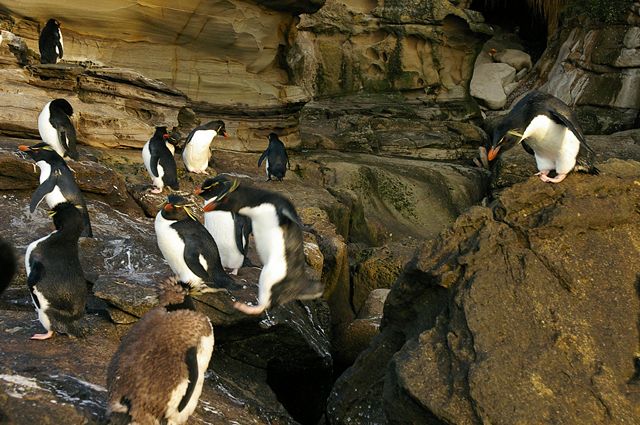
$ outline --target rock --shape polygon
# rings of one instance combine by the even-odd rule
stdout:
[[[626,33],[623,40],[624,47],[628,49],[633,49],[640,48],[640,27],[630,27]]]
[[[634,242],[640,235],[635,205],[640,201],[640,162],[611,160],[601,165],[601,176],[575,175],[568,185],[543,185],[534,177],[503,191],[492,208],[475,207],[459,217],[454,226],[418,252],[387,297],[380,336],[336,382],[329,399],[326,415],[330,423],[378,423],[580,423],[584,422],[633,423],[640,412],[640,399],[636,396],[637,356],[638,328],[634,326],[640,310],[636,288],[639,252]],[[578,402],[582,409],[573,409]]]
[[[505,105],[507,100],[504,87],[515,80],[515,70],[512,66],[502,63],[487,63],[476,66],[470,88],[470,95],[480,100],[487,106],[492,109],[501,109]]]
[[[258,0],[257,3],[278,11],[287,12],[294,14],[313,13],[319,10],[324,4],[326,0],[309,0],[305,1],[289,0]]]
[[[495,53],[494,58],[496,62],[504,63],[509,65],[516,69],[517,73],[523,69],[532,69],[532,64],[530,55],[521,50],[513,49],[505,49]]]

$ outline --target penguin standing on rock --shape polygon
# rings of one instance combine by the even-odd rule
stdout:
[[[55,99],[45,105],[38,118],[38,130],[43,141],[49,145],[63,158],[68,156],[75,160],[79,159],[76,148],[77,141],[75,128],[70,118],[73,113],[73,109],[70,103],[64,99]]]
[[[203,209],[206,213],[214,210],[229,211],[250,217],[257,251],[264,266],[259,279],[258,305],[252,306],[235,302],[235,308],[247,314],[259,314],[269,307],[283,304],[298,299],[302,300],[319,298],[323,291],[322,285],[319,281],[310,282],[305,275],[305,260],[303,244],[302,225],[292,203],[280,194],[238,184],[237,180],[232,181],[222,176],[218,176],[218,184],[210,188],[214,195]]]
[[[145,144],[142,151],[142,155],[145,166],[152,179],[154,187],[150,192],[158,194],[162,192],[164,186],[168,186],[175,190],[179,190],[179,185],[177,177],[177,168],[174,156],[175,148],[170,141],[171,137],[165,126],[156,127],[155,132],[151,139]]]
[[[204,216],[204,226],[213,237],[219,250],[222,265],[226,268],[232,269],[231,274],[237,275],[239,269],[244,263],[247,252],[248,245],[251,232],[251,222],[248,217],[228,211],[214,211],[206,212]],[[204,198],[205,202],[205,207],[212,199],[217,185],[222,181],[226,181],[226,177],[218,176],[214,178],[209,178],[204,181],[200,188],[195,189],[195,194]]]
[[[160,305],[146,313],[123,338],[108,367],[107,376],[108,398],[107,415],[111,424],[184,424],[195,409],[203,387],[204,378],[214,347],[214,334],[210,320],[204,315],[195,311],[190,295],[190,286],[171,279],[164,283],[160,297]]]
[[[30,203],[30,210],[32,214],[44,198],[51,209],[56,205],[63,202],[70,202],[76,205],[80,205],[82,210],[83,226],[84,227],[81,236],[88,237],[93,237],[89,216],[84,198],[79,188],[71,171],[64,160],[54,151],[52,147],[44,143],[40,143],[30,147],[23,145],[19,146],[19,150],[30,155],[40,169],[40,184],[32,196]]]
[[[54,64],[63,57],[63,40],[60,28],[60,22],[55,19],[49,19],[42,31],[39,38],[39,48],[42,64]]]
[[[225,126],[224,122],[220,120],[216,120],[195,128],[188,136],[186,142],[182,155],[185,166],[189,172],[206,174],[206,170],[209,165],[209,161],[211,157],[210,145],[213,139],[216,135],[220,134],[227,138],[228,136],[225,130]]]
[[[289,166],[289,160],[284,143],[279,139],[276,133],[270,133],[268,137],[269,143],[268,147],[262,154],[258,161],[258,167],[261,166],[262,161],[266,159],[265,166],[267,177],[267,181],[270,181],[274,177],[280,181],[282,181],[285,176],[287,167]]]
[[[551,95],[538,91],[533,91],[520,100],[502,120],[495,129],[492,136],[492,146],[488,153],[489,162],[496,158],[500,150],[505,151],[521,142],[524,149],[535,156],[538,170],[537,174],[543,182],[558,183],[564,180],[567,174],[573,169],[591,174],[597,175],[599,171],[593,164],[595,153],[587,144],[583,133],[572,110],[561,100]],[[553,169],[556,177],[547,176]]]
[[[80,322],[84,314],[87,292],[87,286],[79,259],[78,242],[83,226],[81,208],[68,202],[58,204],[50,211],[56,230],[50,234],[31,243],[26,250],[25,261],[28,287],[40,321],[48,333],[33,335],[31,339],[42,340],[50,338],[54,331],[78,337],[84,335]]]
[[[176,195],[169,195],[167,202],[158,213],[155,220],[155,231],[159,248],[174,273],[181,281],[202,292],[214,292],[224,288],[229,289],[237,286],[233,280],[224,270],[221,263],[218,248],[212,236],[194,216],[190,208],[192,205],[183,197]],[[207,285],[212,283],[214,288]]]

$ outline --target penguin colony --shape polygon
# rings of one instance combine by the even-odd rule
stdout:
[[[191,209],[198,207],[177,193],[170,193],[155,219],[156,242],[175,276],[159,286],[159,304],[136,323],[122,340],[108,367],[107,380],[109,395],[107,413],[112,423],[185,423],[196,407],[214,345],[213,329],[208,317],[196,311],[192,296],[209,292],[234,290],[237,286],[224,268],[235,274],[245,263],[251,233],[263,267],[259,278],[257,305],[235,302],[234,307],[245,314],[257,315],[270,308],[293,301],[317,298],[323,293],[322,284],[306,277],[302,235],[303,225],[292,203],[282,195],[242,184],[230,176],[219,175],[205,180],[194,192],[203,198],[204,226],[197,220]],[[32,339],[45,340],[58,333],[80,338],[87,333],[83,321],[88,287],[79,258],[78,239],[93,236],[86,202],[65,159],[78,160],[76,133],[72,122],[73,108],[66,99],[55,99],[46,104],[38,118],[38,128],[43,142],[32,146],[20,146],[19,150],[33,159],[40,170],[40,184],[31,197],[30,208],[32,213],[45,199],[56,230],[30,243],[24,256],[28,288],[40,323],[47,332],[33,335]],[[501,153],[520,143],[534,157],[543,182],[560,183],[572,169],[598,175],[593,162],[594,156],[571,109],[559,99],[535,90],[519,101],[494,130],[487,158],[491,162]],[[152,181],[151,192],[177,191],[179,187],[173,135],[159,125],[142,150],[143,161]],[[211,157],[210,144],[217,135],[227,136],[224,121],[216,120],[193,129],[187,138],[181,157],[188,172],[206,175]],[[269,133],[267,148],[258,159],[258,168],[264,161],[267,179],[283,181],[289,162],[285,146],[275,133]],[[50,18],[41,33],[39,45],[42,64],[54,64],[63,57],[63,43],[59,21]],[[0,239],[0,292],[6,288],[16,271],[16,257],[10,244]]]

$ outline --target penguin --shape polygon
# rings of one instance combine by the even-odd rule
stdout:
[[[30,210],[32,214],[44,198],[51,209],[60,202],[69,202],[81,206],[82,210],[83,224],[83,230],[81,236],[86,237],[93,237],[92,229],[88,212],[83,195],[77,184],[73,175],[63,158],[56,153],[51,146],[44,143],[40,143],[30,147],[23,145],[19,146],[19,150],[30,155],[40,169],[40,184],[32,196],[30,204]]]
[[[25,261],[28,288],[40,322],[48,332],[43,334],[34,334],[30,339],[41,340],[50,338],[54,331],[79,337],[84,333],[80,323],[84,313],[87,294],[87,285],[79,258],[78,241],[83,228],[82,208],[69,202],[63,202],[56,205],[50,211],[56,230],[48,235],[31,243],[26,250]]]
[[[272,132],[268,135],[269,144],[266,150],[263,152],[258,161],[258,167],[261,166],[262,161],[266,159],[265,168],[267,176],[267,181],[271,180],[272,176],[281,181],[282,181],[285,176],[287,167],[289,166],[289,160],[284,143],[278,138],[277,134]]]
[[[167,202],[160,210],[156,216],[155,223],[155,231],[159,248],[170,267],[180,280],[203,292],[214,292],[224,289],[230,289],[238,287],[234,281],[223,269],[220,258],[218,248],[212,236],[194,216],[190,208],[193,204],[181,196],[175,195],[169,195]],[[214,288],[207,285],[212,283]]]
[[[594,165],[595,153],[587,144],[583,133],[573,111],[563,102],[554,96],[538,91],[532,91],[518,102],[496,127],[492,135],[492,146],[488,153],[489,161],[495,159],[500,150],[505,151],[521,142],[527,152],[535,156],[538,170],[537,174],[543,182],[556,183],[563,181],[568,173],[573,169],[595,175],[600,172]],[[551,170],[555,170],[555,177],[547,176]]]
[[[259,278],[258,306],[251,306],[236,302],[234,307],[244,313],[254,315],[261,314],[265,309],[295,300],[306,300],[320,297],[323,292],[322,284],[318,281],[309,281],[305,275],[305,260],[303,244],[302,224],[294,207],[289,200],[280,194],[239,184],[237,180],[230,180],[223,176],[218,176],[218,183],[209,188],[213,195],[203,209],[205,213],[216,210],[232,212],[247,216],[251,219],[254,238],[257,251],[264,266]]]
[[[237,275],[239,269],[245,262],[251,229],[251,222],[248,217],[228,211],[211,211],[204,214],[204,226],[214,238],[219,250],[222,266],[232,270],[230,274]],[[199,188],[196,188],[194,193],[204,198],[204,205],[211,201],[213,197],[212,189],[220,182],[220,177],[210,178],[206,179]]]
[[[186,140],[186,143],[182,155],[185,166],[189,172],[206,174],[206,170],[209,165],[209,161],[211,157],[210,146],[213,139],[216,135],[220,134],[227,138],[228,136],[226,132],[224,122],[220,120],[211,121],[204,125],[197,127],[191,131]]]
[[[52,18],[47,21],[39,37],[39,48],[42,64],[55,64],[58,60],[63,58],[63,39],[60,29],[61,25],[60,22]]]
[[[17,269],[17,261],[13,247],[9,242],[1,238],[0,239],[0,296],[8,286],[13,278]]]
[[[152,179],[154,187],[151,191],[153,193],[161,193],[165,185],[175,190],[179,190],[179,185],[177,177],[177,168],[174,156],[175,148],[170,142],[171,137],[165,126],[160,126],[155,129],[154,134],[148,142],[144,145],[142,152],[143,161],[148,172]]]
[[[77,141],[75,128],[70,118],[73,113],[73,109],[70,103],[64,99],[56,99],[47,103],[39,115],[38,120],[38,130],[43,141],[49,145],[62,157],[69,157],[75,160],[79,159],[76,148]]]
[[[160,305],[147,312],[129,331],[122,339],[119,347],[113,356],[107,370],[108,405],[107,414],[111,424],[184,424],[196,408],[203,386],[205,375],[214,347],[214,334],[211,322],[204,314],[196,312],[190,297],[193,293],[189,285],[171,279],[164,283],[160,297]]]

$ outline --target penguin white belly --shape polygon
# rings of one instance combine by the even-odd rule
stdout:
[[[185,423],[190,415],[194,412],[201,394],[204,381],[204,373],[208,366],[213,351],[214,343],[213,329],[210,335],[201,337],[200,341],[197,348],[197,358],[198,376],[194,390],[182,411],[178,411],[178,407],[188,387],[189,382],[187,378],[182,382],[172,391],[165,415],[169,424],[181,424]]]
[[[46,195],[45,194],[45,199],[49,208],[52,208],[59,204],[67,201],[63,194],[62,193],[59,187],[56,185],[53,190]]]
[[[32,301],[38,315],[38,319],[43,326],[47,331],[51,331],[51,324],[46,312],[49,306],[49,303],[42,293],[38,290],[36,285],[33,289],[33,293],[36,297],[39,303],[36,303],[32,296]]]
[[[172,155],[176,154],[175,153],[175,146],[172,144],[168,142],[165,142],[166,147],[168,148]]]
[[[210,146],[211,142],[217,133],[215,130],[201,130],[196,131],[189,143],[185,147],[183,154],[183,160],[187,169],[191,172],[197,171],[201,172],[206,171],[211,154],[210,151]]]
[[[555,169],[556,173],[561,174],[565,174],[572,170],[575,165],[577,153],[580,147],[580,142],[572,132],[565,125],[558,124],[549,118],[543,115],[537,115],[530,123],[523,135],[523,139],[528,138],[527,142],[534,151],[538,169],[542,171]]]
[[[174,228],[170,226],[177,221],[165,220],[159,212],[155,221],[155,229],[158,245],[163,255],[173,272],[178,276],[181,281],[189,283],[193,285],[197,285],[203,282],[201,278],[192,272],[184,260],[185,243]],[[207,269],[206,260],[203,268]]]
[[[235,224],[231,212],[223,211],[214,211],[205,213],[204,218],[204,223],[205,227],[213,237],[218,247],[221,262],[223,267],[229,268],[235,270],[240,268],[244,261],[244,255],[238,250],[235,238]]]
[[[267,177],[268,179],[269,177],[269,161],[267,158],[265,161],[265,170]]]
[[[38,129],[41,137],[44,142],[49,145],[62,157],[64,157],[66,149],[64,148],[59,139],[57,130],[53,127],[49,120],[50,118],[50,114],[49,110],[51,102],[48,102],[45,106],[41,112],[38,117]]]

